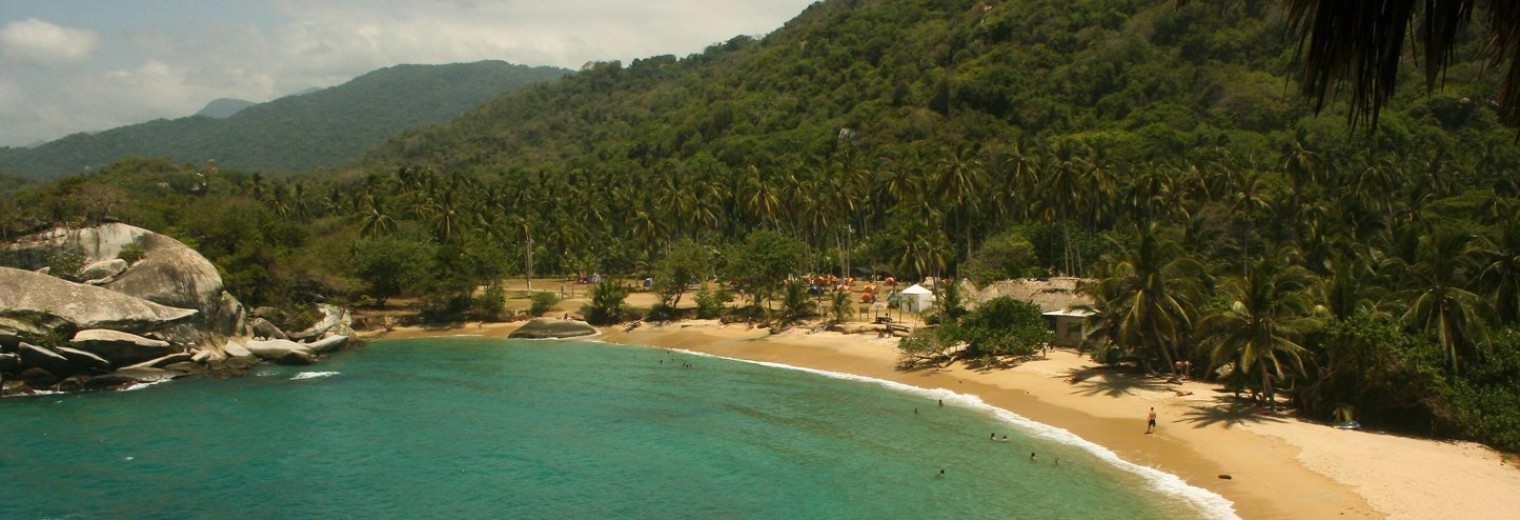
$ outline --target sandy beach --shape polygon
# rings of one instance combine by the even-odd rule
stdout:
[[[713,355],[832,371],[979,396],[985,402],[1042,423],[1060,427],[1110,449],[1126,460],[1178,475],[1190,484],[1214,491],[1235,503],[1236,512],[1245,519],[1299,518],[1486,519],[1514,518],[1508,504],[1520,493],[1520,471],[1496,451],[1471,443],[1445,442],[1338,429],[1289,417],[1258,414],[1256,409],[1231,405],[1230,395],[1204,383],[1167,384],[1107,370],[1069,351],[1060,350],[1012,368],[979,370],[960,365],[903,372],[896,368],[896,340],[796,329],[771,336],[766,330],[706,321],[687,321],[663,325],[646,324],[631,331],[608,328],[599,341],[682,349]],[[504,337],[520,324],[470,324],[448,329],[399,328],[384,336],[389,339],[425,337]],[[1159,413],[1156,433],[1145,435],[1146,413],[1152,406]]]

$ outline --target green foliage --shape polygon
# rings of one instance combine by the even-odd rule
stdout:
[[[691,285],[707,278],[712,272],[711,259],[712,255],[707,247],[696,241],[688,238],[680,240],[669,247],[666,255],[657,262],[655,269],[655,277],[654,288],[662,303],[672,309],[679,305],[681,297],[689,290]]]
[[[1481,364],[1474,364],[1455,381],[1452,398],[1455,410],[1452,427],[1464,437],[1485,442],[1502,451],[1512,453],[1520,451],[1520,334],[1512,330],[1496,336]]]
[[[130,265],[144,258],[146,254],[144,250],[140,244],[134,242],[123,246],[116,257],[126,262]]]
[[[942,323],[955,323],[968,313],[965,307],[966,299],[962,293],[963,289],[960,282],[952,279],[943,282],[935,303]]]
[[[724,313],[726,304],[734,299],[726,286],[719,286],[718,290],[713,290],[705,285],[699,289],[696,298],[698,307],[697,318],[702,319],[714,319],[720,317]]]
[[[828,308],[828,312],[830,316],[835,323],[841,323],[853,316],[856,312],[853,300],[853,294],[848,291],[834,291],[830,293]]]
[[[479,319],[487,321],[499,320],[505,308],[505,289],[498,285],[492,285],[485,288],[474,300],[473,311]]]
[[[74,281],[78,281],[78,273],[85,265],[88,258],[82,249],[74,247],[64,247],[51,253],[46,260],[49,274],[56,277]]]
[[[945,326],[945,336],[951,340],[967,342],[967,347],[961,356],[969,358],[1010,355],[1020,356],[1034,354],[1040,345],[1053,339],[1047,328],[1039,306],[1009,297],[998,297],[983,303],[974,311],[970,313],[957,325]]]
[[[377,306],[383,307],[389,298],[418,290],[431,275],[431,263],[435,252],[432,246],[423,242],[392,237],[371,239],[362,239],[353,243],[348,253],[347,264],[350,272],[365,285],[364,293],[375,300]]]
[[[782,307],[784,321],[794,321],[814,315],[817,305],[807,292],[807,284],[794,280],[784,285]]]
[[[631,293],[631,289],[616,281],[609,279],[605,279],[595,285],[592,290],[591,303],[583,307],[582,312],[588,322],[594,325],[609,325],[623,321],[623,307],[625,298]]]
[[[785,280],[800,268],[806,252],[806,245],[798,240],[770,230],[761,230],[749,233],[742,243],[731,247],[725,255],[728,277],[738,282],[740,290],[750,295],[753,305],[759,305],[760,301],[768,299]]]
[[[531,299],[529,311],[530,316],[541,316],[551,309],[561,301],[560,297],[553,292],[539,291],[532,294],[530,298]]]
[[[943,354],[951,345],[954,341],[947,341],[940,329],[922,328],[899,340],[898,347],[901,353],[910,360],[934,358]]]
[[[969,258],[962,270],[962,275],[968,278],[980,288],[994,282],[1022,277],[1038,264],[1034,246],[1021,231],[1014,230],[1001,233],[988,238]]]

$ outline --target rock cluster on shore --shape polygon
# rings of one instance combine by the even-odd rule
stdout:
[[[519,339],[564,339],[588,336],[597,334],[598,330],[585,322],[574,320],[565,320],[553,318],[537,318],[530,321],[511,333],[508,338]]]
[[[310,365],[321,355],[343,347],[352,335],[350,312],[332,305],[318,305],[322,318],[305,330],[289,334],[265,319],[250,316],[239,301],[225,289],[216,267],[197,252],[175,239],[125,224],[114,223],[80,229],[59,228],[18,240],[0,249],[0,382],[0,396],[31,394],[39,390],[72,391],[116,388],[195,374],[231,375],[241,373],[263,361]],[[82,255],[83,261],[75,273],[51,273],[49,262],[63,253]]]

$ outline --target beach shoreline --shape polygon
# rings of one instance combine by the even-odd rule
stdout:
[[[1439,441],[1337,429],[1292,418],[1258,414],[1253,408],[1230,406],[1229,395],[1206,383],[1167,384],[1105,370],[1070,351],[1056,350],[1046,359],[1034,359],[1010,368],[976,370],[961,365],[906,371],[896,369],[896,340],[829,332],[811,333],[796,328],[773,335],[766,329],[696,320],[663,325],[647,324],[634,329],[607,328],[592,341],[686,350],[709,355],[825,371],[977,396],[985,403],[1040,423],[1060,428],[1110,450],[1124,460],[1178,476],[1188,484],[1212,491],[1230,500],[1241,518],[1505,518],[1510,515],[1503,498],[1520,492],[1520,471],[1505,461],[1502,454],[1476,444]],[[467,325],[441,329],[397,328],[384,339],[436,337],[503,338],[520,323]],[[1155,407],[1159,416],[1156,434],[1144,434],[1148,408]]]

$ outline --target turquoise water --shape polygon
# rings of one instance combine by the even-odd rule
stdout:
[[[1046,440],[1050,432],[1014,426],[971,401],[951,396],[940,409],[933,394],[905,392],[866,382],[653,349],[582,343],[451,340],[382,341],[313,367],[266,367],[248,378],[182,380],[124,393],[43,396],[0,400],[0,518],[688,518],[763,519],[797,518],[1105,518],[1170,519],[1229,514],[1187,503],[1191,488],[1168,494],[1156,490],[1163,479],[1128,471],[1083,447]],[[988,441],[991,431],[1011,436],[1008,443]]]

